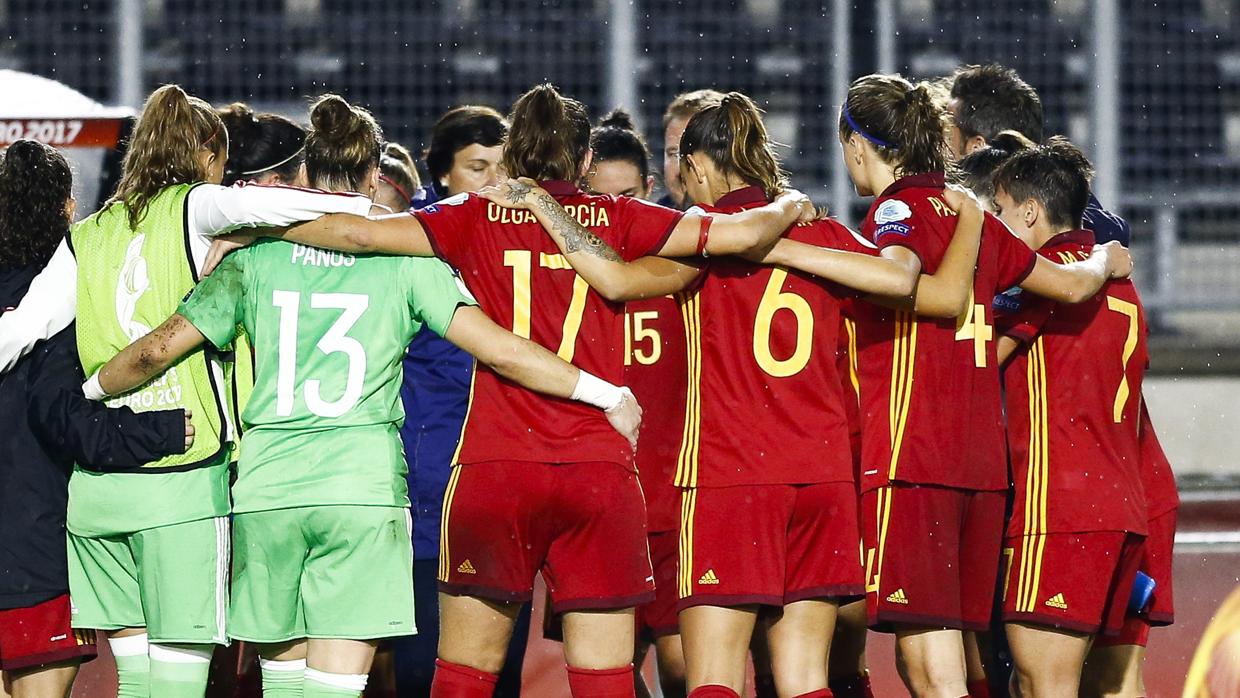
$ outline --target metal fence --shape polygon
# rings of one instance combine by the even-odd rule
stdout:
[[[172,80],[214,103],[242,100],[304,118],[307,98],[329,90],[372,108],[392,138],[418,148],[438,114],[451,105],[472,101],[504,108],[528,85],[548,79],[601,114],[614,105],[632,109],[657,152],[662,145],[660,116],[667,102],[680,91],[705,87],[743,90],[760,101],[797,184],[856,222],[856,204],[840,161],[833,120],[847,83],[858,74],[885,69],[925,78],[941,76],[961,64],[995,60],[1014,67],[1043,94],[1049,133],[1063,133],[1085,146],[1098,167],[1096,187],[1101,199],[1133,220],[1149,304],[1163,312],[1160,327],[1234,341],[1240,331],[1240,243],[1233,192],[1240,173],[1240,0],[1186,0],[1139,3],[1116,0],[432,0],[367,4],[335,0],[0,0],[0,65],[54,77],[98,99],[135,106],[150,87]],[[1192,313],[1211,313],[1219,322],[1193,322]]]

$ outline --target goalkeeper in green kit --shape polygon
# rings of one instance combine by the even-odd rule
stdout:
[[[234,488],[234,557],[232,599],[228,615],[229,637],[259,644],[265,696],[359,696],[365,686],[376,639],[415,633],[406,465],[398,430],[404,416],[399,396],[401,357],[422,324],[474,355],[504,377],[530,389],[604,408],[612,424],[635,445],[641,412],[630,392],[579,370],[538,345],[507,332],[485,316],[447,265],[432,258],[353,256],[275,240],[264,240],[229,255],[214,273],[201,282],[170,319],[107,362],[83,387],[96,400],[137,388],[204,343],[225,348],[242,325],[256,350],[255,388],[243,415],[244,445]]]

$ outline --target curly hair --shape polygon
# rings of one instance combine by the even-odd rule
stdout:
[[[62,154],[54,148],[32,140],[19,140],[10,145],[0,164],[0,269],[5,271],[46,264],[67,232],[70,222],[67,204],[72,197],[72,176],[68,162]]]

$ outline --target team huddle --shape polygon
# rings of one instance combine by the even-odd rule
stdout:
[[[0,588],[0,663],[13,696],[66,695],[99,630],[117,660],[118,696],[204,696],[214,647],[238,640],[257,651],[264,697],[377,695],[376,652],[396,652],[400,694],[460,698],[516,695],[536,575],[546,582],[548,636],[561,640],[574,697],[650,695],[636,666],[653,646],[663,696],[741,696],[751,657],[758,697],[872,697],[865,647],[867,630],[895,633],[899,676],[913,696],[1144,696],[1140,668],[1149,627],[1172,622],[1171,563],[1176,487],[1141,398],[1149,332],[1127,254],[1128,226],[1092,198],[1090,161],[1063,137],[1043,138],[1041,101],[1011,69],[970,65],[933,85],[884,74],[857,78],[836,111],[841,156],[858,194],[873,200],[856,233],[792,188],[756,104],[743,94],[702,90],[678,96],[664,116],[666,200],[654,204],[649,149],[622,111],[592,128],[584,105],[543,84],[518,97],[506,119],[489,107],[456,107],[437,123],[425,161],[429,184],[368,112],[330,94],[312,104],[308,128],[236,105],[218,110],[170,85],[151,94],[131,134],[116,195],[99,211],[73,224],[68,168],[55,149],[25,140],[12,145],[0,174],[0,345],[1,395],[23,404],[31,428],[6,437],[40,453],[21,481],[42,489],[34,548],[58,561],[39,566],[4,552],[14,580]],[[76,390],[35,386],[49,371]]]

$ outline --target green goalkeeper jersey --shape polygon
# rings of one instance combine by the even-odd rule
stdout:
[[[408,506],[406,466],[398,430],[404,416],[400,398],[401,362],[409,342],[423,324],[443,336],[459,306],[475,302],[445,263],[433,258],[356,256],[275,240],[265,240],[229,255],[215,272],[202,281],[178,309],[213,345],[223,348],[233,341],[239,324],[245,328],[255,350],[255,385],[242,417],[245,429],[237,479],[233,491],[235,513],[305,506],[340,505]]]

